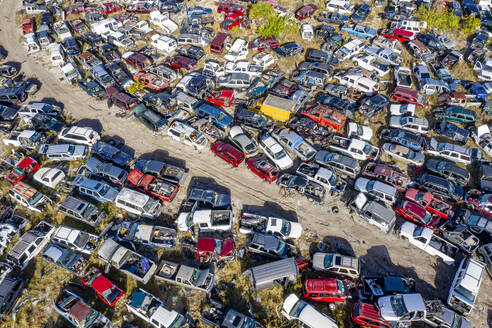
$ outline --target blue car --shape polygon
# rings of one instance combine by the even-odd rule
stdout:
[[[351,17],[352,21],[359,23],[364,21],[368,16],[371,10],[371,6],[368,4],[362,4],[355,12]]]
[[[66,53],[70,56],[76,56],[80,54],[80,49],[78,45],[76,40],[73,38],[68,38],[63,41],[63,47]]]
[[[395,128],[390,128],[388,129],[383,129],[380,134],[380,137],[385,141],[399,144],[411,149],[411,150],[419,152],[425,149],[427,144],[426,138],[420,135],[407,131]]]
[[[375,37],[377,33],[375,29],[365,26],[353,24],[345,24],[341,29],[342,34],[343,33],[348,33],[354,36],[361,38],[371,38],[371,39]]]
[[[125,170],[117,166],[112,163],[107,162],[103,162],[98,159],[94,157],[90,157],[84,166],[84,169],[90,174],[102,178],[107,181],[120,185],[126,181],[128,174]]]
[[[280,57],[283,57],[294,56],[303,52],[304,48],[298,43],[294,42],[289,42],[291,43],[286,43],[275,49],[274,48],[274,52]]]
[[[470,93],[474,95],[479,99],[487,99],[488,97],[488,93],[484,86],[480,83],[476,82],[465,81],[461,81],[461,83],[465,89],[469,91]]]
[[[224,130],[230,127],[233,122],[233,118],[220,109],[211,105],[204,103],[198,102],[195,108],[196,116],[203,118],[208,118],[209,120],[220,128]]]
[[[108,143],[102,141],[98,141],[92,148],[92,153],[104,160],[112,162],[119,166],[124,167],[128,165],[132,158],[130,154],[124,152],[118,148]]]
[[[450,123],[445,120],[439,121],[435,123],[433,130],[441,136],[451,139],[451,140],[459,142],[463,144],[466,144],[468,140],[470,134],[469,130],[463,129],[452,123]]]
[[[76,187],[81,195],[91,198],[98,202],[103,203],[109,202],[113,203],[119,192],[119,190],[101,181],[90,179],[82,175],[78,175],[72,182],[73,186]]]

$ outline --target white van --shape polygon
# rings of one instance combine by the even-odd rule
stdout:
[[[115,199],[115,203],[116,207],[123,209],[130,213],[146,218],[155,219],[161,212],[162,206],[160,201],[152,198],[149,196],[134,190],[127,188],[123,188],[118,194]]]
[[[419,33],[427,27],[427,22],[423,21],[401,20],[401,21],[394,22],[396,21],[391,22],[390,28],[394,28],[401,29],[415,33]]]
[[[469,257],[462,260],[453,281],[448,297],[447,302],[452,308],[465,315],[470,313],[474,306],[483,277],[485,269],[484,264]]]
[[[236,61],[245,60],[248,54],[248,42],[243,39],[237,38],[232,45],[228,50],[228,52],[224,57],[227,61],[236,62]]]
[[[281,313],[290,321],[296,320],[299,321],[300,326],[307,328],[336,328],[338,327],[335,321],[324,314],[320,312],[310,305],[304,301],[299,299],[295,294],[290,294],[284,301]]]
[[[168,15],[163,14],[158,11],[154,11],[150,13],[150,23],[153,24],[157,26],[164,31],[169,34],[171,34],[177,30],[178,26],[175,22],[170,19]]]
[[[57,66],[58,66],[65,63],[65,55],[63,50],[61,44],[57,43],[53,43],[48,46],[49,56],[52,65]]]
[[[339,13],[343,15],[349,15],[353,14],[354,10],[354,6],[350,4],[350,0],[329,0],[326,4],[326,10],[329,12]]]
[[[177,48],[177,41],[173,38],[171,37],[158,34],[155,34],[151,36],[151,46],[158,50],[167,54],[174,52]]]

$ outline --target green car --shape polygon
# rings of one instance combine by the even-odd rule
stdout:
[[[468,109],[458,106],[452,106],[436,110],[433,114],[437,118],[443,119],[450,122],[468,124],[476,122],[476,113],[474,110]]]

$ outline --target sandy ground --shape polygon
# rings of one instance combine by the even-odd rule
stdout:
[[[199,153],[192,148],[173,141],[165,136],[155,135],[138,122],[115,117],[114,112],[107,110],[105,102],[96,103],[81,91],[60,80],[58,68],[50,68],[33,57],[26,57],[23,45],[19,43],[20,31],[14,19],[18,4],[16,0],[2,0],[4,22],[0,31],[0,43],[9,53],[7,61],[20,62],[26,75],[38,77],[42,84],[42,89],[28,101],[55,101],[63,106],[65,111],[85,124],[103,130],[104,134],[123,138],[128,146],[135,150],[135,155],[152,154],[155,158],[170,159],[185,165],[190,170],[191,181],[206,181],[217,184],[230,190],[234,209],[267,207],[269,211],[301,222],[310,239],[325,238],[338,247],[354,253],[362,259],[364,273],[393,273],[406,275],[416,279],[418,291],[429,297],[439,297],[445,300],[456,268],[445,264],[401,240],[394,234],[387,235],[353,217],[334,199],[328,199],[326,205],[318,205],[301,198],[285,198],[280,196],[278,187],[262,181],[251,173],[246,167],[232,168],[206,150]],[[469,317],[474,327],[492,327],[492,281],[487,275],[482,284],[476,308]],[[183,188],[173,206],[177,206],[187,191]],[[340,213],[334,215],[329,209],[336,204],[341,207]],[[176,208],[167,208],[163,211],[171,214],[176,212]],[[310,245],[300,246],[306,251]]]

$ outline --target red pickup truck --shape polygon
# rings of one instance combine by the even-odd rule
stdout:
[[[319,124],[325,127],[329,127],[336,131],[338,131],[342,129],[346,123],[347,117],[344,113],[340,111],[321,104],[316,105],[316,106],[302,110],[301,113]]]

